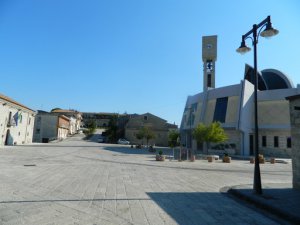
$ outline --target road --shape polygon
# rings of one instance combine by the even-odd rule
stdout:
[[[219,162],[209,163],[203,159],[195,162],[184,162],[172,161],[158,162],[154,160],[154,155],[149,153],[145,150],[133,149],[128,146],[105,144],[82,140],[83,135],[77,135],[62,142],[19,146],[6,146],[0,148],[0,225],[24,224],[29,225],[73,225],[77,224],[88,225],[109,225],[128,224],[145,225],[176,224],[184,225],[197,224],[278,224],[270,218],[250,208],[220,192],[221,188],[235,185],[252,183],[253,177],[253,165],[246,161],[234,160],[229,164]],[[292,183],[291,164],[261,164],[262,183]]]

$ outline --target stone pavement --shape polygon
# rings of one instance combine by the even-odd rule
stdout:
[[[300,224],[300,191],[293,189],[291,184],[281,183],[270,183],[262,186],[263,191],[263,195],[258,195],[253,192],[253,187],[250,185],[240,185],[232,187],[228,190],[229,193],[238,198],[248,202],[254,206],[274,215],[280,218],[293,224]]]
[[[203,224],[280,224],[281,222],[241,203],[220,192],[223,187],[229,187],[244,184],[251,184],[253,179],[253,165],[247,161],[239,160],[234,160],[229,165],[218,161],[210,163],[204,160],[198,160],[194,162],[182,162],[174,161],[156,162],[154,155],[142,149],[132,149],[128,146],[105,144],[82,140],[82,136],[78,135],[61,142],[45,144],[34,144],[26,146],[12,146],[0,147],[0,225],[17,225],[21,224],[32,225],[91,225],[130,224],[143,225],[178,224],[182,225]],[[261,166],[262,184],[275,183],[291,183],[291,164],[265,164]],[[169,150],[164,149],[165,154],[169,154]]]

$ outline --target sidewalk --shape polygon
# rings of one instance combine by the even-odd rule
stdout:
[[[293,224],[300,224],[300,191],[293,189],[291,184],[270,183],[262,186],[263,194],[260,196],[253,193],[253,189],[252,185],[244,185],[234,186],[229,189],[228,193],[240,199],[252,204],[256,207],[266,211],[280,218]]]

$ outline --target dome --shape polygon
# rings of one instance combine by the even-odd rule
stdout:
[[[281,71],[273,69],[266,69],[262,71],[257,73],[258,75],[258,90],[262,91],[265,90],[283,89],[294,88],[293,82],[289,79],[287,75],[283,74]],[[244,78],[253,84],[254,84],[254,68],[246,64],[245,69],[245,73]]]
[[[262,70],[262,76],[269,90],[277,89],[281,89],[294,88],[293,82],[284,74],[280,71],[273,69],[265,69],[267,70]]]

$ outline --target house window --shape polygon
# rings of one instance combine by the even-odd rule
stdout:
[[[267,140],[266,136],[262,136],[262,147],[266,147],[267,145]]]
[[[291,148],[292,146],[291,137],[287,137],[287,148]]]
[[[9,126],[11,126],[11,122],[12,112],[9,112],[8,123]]]
[[[228,97],[222,97],[224,98],[219,98],[217,99],[215,108],[213,121],[217,121],[223,123],[225,122],[227,109],[228,99]]]
[[[28,124],[29,126],[31,122],[31,118],[29,118]],[[41,119],[41,117],[38,118]],[[39,119],[39,121],[40,121],[40,120]]]
[[[148,120],[148,117],[146,116],[144,116],[144,120]]]
[[[22,123],[22,113],[18,113],[18,117],[17,118],[20,124]]]
[[[190,115],[188,118],[188,123],[186,124],[191,126],[193,123],[194,125],[195,115],[191,114]]]
[[[40,129],[38,127],[36,130],[36,134],[40,134]]]
[[[274,136],[274,147],[279,147],[279,140],[278,136]]]

